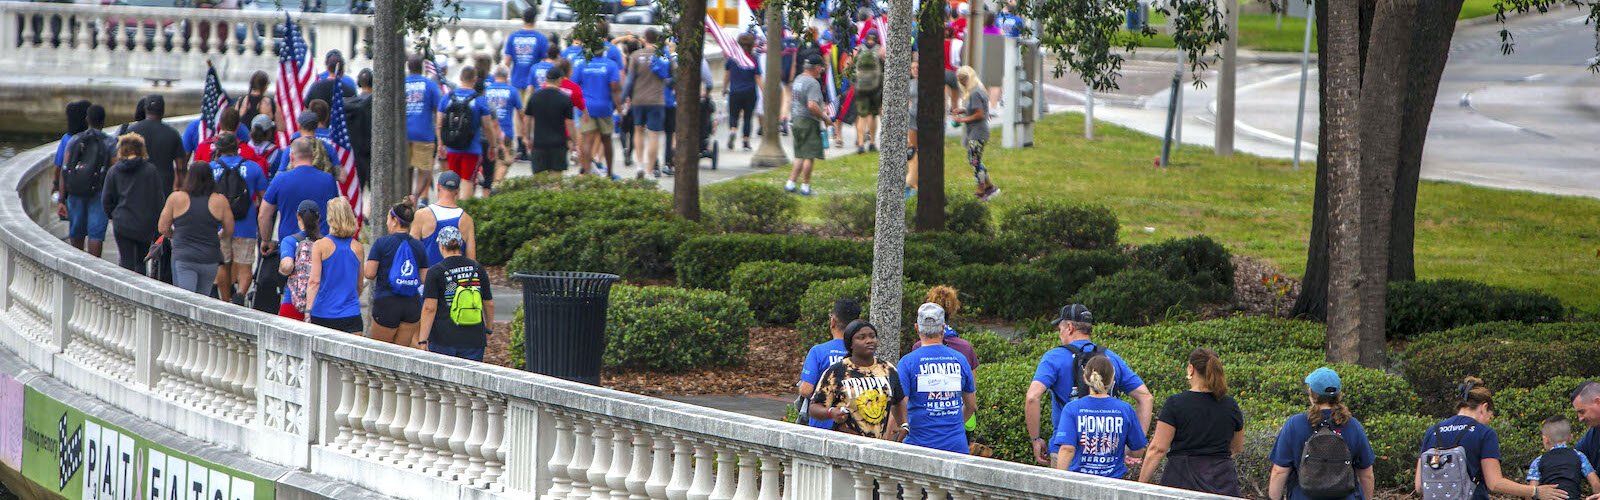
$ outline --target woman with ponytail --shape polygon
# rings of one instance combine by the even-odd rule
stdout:
[[[390,233],[378,238],[372,245],[363,265],[363,278],[374,281],[371,314],[373,321],[370,338],[408,347],[415,346],[415,336],[419,331],[423,298],[420,292],[422,277],[427,275],[427,268],[423,265],[426,254],[422,243],[409,234],[416,208],[407,201],[391,206],[386,217],[386,227]]]
[[[1521,484],[1502,475],[1498,434],[1489,424],[1495,416],[1492,391],[1478,378],[1469,376],[1457,388],[1458,406],[1456,415],[1439,422],[1424,434],[1413,486],[1425,499],[1462,497],[1454,487],[1457,483],[1428,481],[1429,476],[1438,476],[1438,471],[1449,469],[1446,463],[1433,468],[1427,463],[1429,452],[1440,457],[1449,457],[1457,447],[1466,456],[1466,474],[1471,480],[1471,499],[1476,500],[1488,500],[1491,494],[1527,497],[1539,500],[1565,500],[1568,495],[1555,484],[1546,484],[1535,486]]]
[[[1242,450],[1244,442],[1242,413],[1235,401],[1227,395],[1227,383],[1224,368],[1216,353],[1209,349],[1200,348],[1192,351],[1185,366],[1185,372],[1190,386],[1188,390],[1169,397],[1162,406],[1139,478],[1141,482],[1151,482],[1163,458],[1169,459],[1159,484],[1172,487],[1230,496],[1241,496],[1237,470],[1232,457]]]
[[[1349,451],[1357,489],[1343,498],[1354,499],[1371,499],[1374,493],[1374,476],[1372,467],[1375,462],[1375,456],[1362,426],[1352,415],[1343,402],[1344,391],[1338,374],[1330,368],[1323,367],[1314,371],[1305,378],[1310,406],[1307,412],[1291,416],[1281,428],[1270,456],[1273,465],[1271,469],[1268,496],[1272,500],[1308,500],[1312,497],[1301,489],[1299,473],[1307,442],[1321,428],[1331,429],[1341,437]]]
[[[1146,437],[1133,407],[1124,401],[1110,397],[1111,386],[1115,380],[1115,368],[1107,356],[1092,357],[1085,365],[1083,377],[1090,394],[1069,403],[1064,407],[1059,427],[1048,446],[1057,451],[1053,467],[1063,470],[1119,479],[1128,473],[1124,463],[1125,449],[1140,453],[1147,445]]]

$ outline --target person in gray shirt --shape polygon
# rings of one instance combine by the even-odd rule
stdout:
[[[810,182],[815,161],[824,158],[823,127],[832,125],[832,120],[823,106],[822,85],[818,79],[824,69],[822,57],[813,55],[806,60],[804,72],[794,79],[792,85],[793,91],[791,113],[793,119],[792,132],[795,161],[785,186],[786,192],[796,192],[796,181],[800,180],[799,193],[805,196],[813,195]]]
[[[994,185],[982,160],[985,147],[990,135],[987,123],[988,115],[988,95],[987,90],[971,66],[963,66],[957,70],[957,79],[961,95],[959,106],[951,111],[953,120],[964,125],[964,135],[963,142],[967,150],[969,163],[973,169],[976,183],[976,195],[980,201],[987,201],[1000,194],[1000,189]]]

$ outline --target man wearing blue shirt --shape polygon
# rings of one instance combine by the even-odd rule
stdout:
[[[926,303],[919,307],[916,328],[922,345],[904,356],[897,366],[901,386],[908,397],[908,404],[903,406],[905,412],[906,444],[965,454],[970,453],[964,424],[976,409],[975,383],[972,370],[964,355],[944,345],[945,313],[941,305]]]
[[[501,142],[490,143],[489,151],[484,151],[482,138],[486,136],[491,137],[500,137],[500,132],[487,98],[473,91],[479,75],[472,65],[465,65],[459,70],[460,86],[438,103],[437,134],[446,153],[447,167],[467,183],[462,190],[462,198],[473,198],[482,155],[487,154],[496,155],[501,147]],[[445,136],[443,128],[451,102],[457,100],[466,101],[470,107],[474,121],[472,140],[462,148],[447,147],[443,142]]]
[[[588,165],[596,152],[603,151],[606,165],[615,178],[615,170],[609,168],[613,159],[613,147],[610,139],[614,126],[613,117],[616,103],[620,102],[621,86],[620,66],[607,57],[594,57],[577,64],[574,69],[574,81],[581,87],[587,115],[582,118],[577,129],[583,137],[585,147],[581,147],[580,165]]]
[[[1589,429],[1573,448],[1584,456],[1592,463],[1600,463],[1600,383],[1592,381],[1586,381],[1573,391],[1572,396],[1574,409],[1582,423],[1586,425]]]
[[[408,57],[407,64],[408,75],[405,81],[406,119],[407,140],[409,144],[409,164],[414,170],[413,195],[420,199],[427,198],[433,174],[433,168],[437,160],[435,122],[438,104],[441,99],[438,82],[422,76],[423,58],[418,54],[413,54]]]
[[[247,223],[257,216],[256,200],[267,190],[268,184],[262,168],[253,161],[246,160],[239,155],[239,141],[236,135],[230,132],[220,132],[214,142],[215,159],[211,163],[212,172],[219,186],[226,170],[230,169],[238,172],[247,190],[251,202],[242,223],[235,223],[231,243],[222,247],[222,259],[218,275],[218,292],[220,300],[233,301],[233,291],[237,290],[241,299],[244,291],[248,290],[252,279],[252,268],[256,258],[258,225]],[[231,282],[237,288],[229,288]]]
[[[1087,394],[1073,394],[1077,385],[1074,359],[1076,355],[1086,355],[1099,349],[1111,362],[1115,370],[1114,391],[1128,394],[1135,398],[1140,429],[1149,429],[1153,412],[1153,396],[1140,377],[1116,353],[1090,342],[1093,325],[1092,315],[1086,306],[1078,304],[1063,306],[1052,325],[1057,327],[1061,345],[1046,352],[1041,358],[1027,393],[1024,408],[1025,425],[1037,460],[1042,464],[1048,464],[1046,441],[1040,437],[1040,403],[1048,391],[1052,399],[1052,428],[1059,428],[1058,418],[1065,404]]]
[[[302,201],[311,201],[317,205],[317,213],[321,215],[321,228],[326,235],[326,204],[330,199],[340,196],[337,184],[333,176],[312,166],[312,158],[315,138],[304,137],[292,141],[288,155],[291,167],[278,175],[271,181],[260,204],[258,217],[258,233],[262,254],[274,254],[277,250],[277,238],[299,232],[298,224],[292,213],[278,219],[278,206],[299,207]]]
[[[829,326],[832,340],[812,347],[808,352],[803,365],[798,385],[798,393],[801,399],[799,408],[809,408],[809,400],[815,389],[815,385],[823,374],[830,367],[848,355],[843,343],[843,333],[846,326],[860,317],[861,310],[859,304],[853,299],[840,299],[835,302],[829,317]],[[830,420],[820,420],[812,418],[808,420],[810,426],[823,429],[833,429],[835,423]]]
[[[523,95],[530,93],[539,83],[533,79],[533,67],[545,57],[549,47],[549,42],[545,35],[535,30],[535,25],[538,15],[538,9],[526,9],[523,13],[523,29],[513,33],[506,39],[503,51],[505,65],[511,68],[510,85]]]
[[[519,137],[516,117],[520,115],[523,106],[518,89],[506,81],[513,75],[506,67],[502,66],[495,69],[493,74],[494,78],[486,87],[484,93],[501,133],[501,137],[488,139],[492,142],[502,143],[502,156],[492,157],[485,164],[494,166],[491,172],[485,172],[483,186],[487,189],[492,189],[493,184],[503,179],[511,164],[512,157],[505,153],[511,150],[513,137]]]

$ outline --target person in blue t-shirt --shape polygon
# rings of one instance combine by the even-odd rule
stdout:
[[[287,215],[278,220],[278,207],[298,207],[303,200],[315,202],[318,214],[323,214],[319,228],[323,234],[327,234],[326,207],[328,200],[340,196],[336,181],[331,175],[312,166],[313,138],[303,137],[292,141],[288,155],[291,166],[288,170],[276,176],[270,183],[260,204],[258,218],[258,235],[263,255],[275,253],[278,238],[292,234],[300,230],[295,217]]]
[[[1591,463],[1600,463],[1600,383],[1592,381],[1585,381],[1576,388],[1571,394],[1573,408],[1580,421],[1588,427],[1588,430],[1573,448],[1585,456]]]
[[[577,132],[584,137],[580,149],[580,165],[589,165],[594,156],[603,151],[604,165],[609,169],[614,158],[613,147],[610,137],[614,128],[614,118],[615,104],[621,101],[621,79],[620,66],[606,57],[597,57],[585,60],[574,67],[572,80],[581,87],[587,115],[580,120]]]
[[[733,58],[728,58],[725,62],[723,93],[727,98],[729,135],[726,149],[733,150],[735,134],[742,139],[742,144],[745,151],[751,151],[749,140],[758,98],[758,91],[761,87],[761,68],[759,64],[748,68],[741,67]],[[738,38],[737,42],[741,50],[754,62],[758,59],[754,50],[755,36],[749,33],[741,33]]]
[[[1298,473],[1306,442],[1316,430],[1325,424],[1342,437],[1350,452],[1358,488],[1347,499],[1366,499],[1373,498],[1375,484],[1373,467],[1376,458],[1363,427],[1343,402],[1344,393],[1339,375],[1332,369],[1324,367],[1314,371],[1304,379],[1311,405],[1308,411],[1290,417],[1281,428],[1269,458],[1273,464],[1270,474],[1268,496],[1273,499],[1310,500],[1299,487]]]
[[[492,163],[496,165],[491,179],[486,179],[485,186],[490,187],[502,180],[511,166],[511,158],[509,154],[513,147],[513,137],[520,137],[520,132],[518,116],[522,115],[523,104],[518,89],[506,82],[512,72],[503,66],[494,69],[493,80],[485,87],[484,94],[500,129],[501,156],[491,158]],[[485,173],[485,177],[491,177],[490,173]]]
[[[575,66],[587,59],[583,42],[576,38],[570,39],[570,44],[559,53],[560,57],[565,58]]]
[[[926,303],[919,307],[916,328],[922,345],[902,358],[897,367],[900,384],[908,399],[906,407],[907,417],[903,426],[907,432],[904,443],[912,445],[964,454],[970,453],[964,424],[977,408],[973,372],[964,355],[944,345],[943,340],[945,317],[943,308],[934,303]]]
[[[1059,420],[1063,425],[1057,427],[1048,447],[1057,452],[1053,466],[1057,469],[1119,479],[1126,476],[1125,451],[1141,452],[1148,444],[1133,407],[1110,395],[1111,385],[1115,378],[1115,369],[1109,358],[1104,356],[1090,359],[1084,366],[1083,382],[1089,389],[1089,395],[1075,400],[1065,406]]]
[[[211,163],[213,178],[219,182],[218,189],[226,169],[233,169],[239,173],[247,190],[250,204],[245,216],[234,227],[231,243],[222,248],[222,259],[217,278],[219,299],[232,302],[235,290],[242,296],[249,287],[253,278],[252,270],[257,254],[258,224],[249,223],[257,217],[256,201],[267,189],[269,185],[262,168],[253,161],[245,160],[239,153],[239,139],[231,132],[222,132],[217,135],[213,144],[215,158]],[[235,284],[234,288],[229,288],[228,283]]]
[[[829,316],[829,327],[832,339],[810,348],[805,359],[797,386],[799,396],[798,407],[800,415],[808,415],[809,399],[813,394],[817,382],[827,369],[848,355],[842,339],[845,326],[859,318],[861,313],[860,305],[854,299],[837,299]],[[807,417],[810,426],[825,429],[833,429],[834,421]]]
[[[437,133],[441,146],[445,148],[447,168],[458,175],[466,184],[461,193],[462,199],[471,199],[475,193],[476,181],[479,177],[481,160],[483,154],[496,155],[502,146],[500,142],[490,143],[490,151],[484,151],[482,137],[497,137],[501,135],[486,96],[477,93],[473,90],[479,77],[476,68],[471,65],[463,65],[459,72],[460,86],[438,103]],[[473,117],[473,137],[467,147],[458,149],[444,144],[445,134],[445,121],[451,102],[458,99],[468,101]]]
[[[424,61],[421,55],[413,54],[407,58],[407,76],[405,82],[407,140],[409,144],[409,164],[414,170],[413,195],[419,199],[427,198],[434,167],[437,161],[435,122],[441,97],[438,83],[422,75]]]
[[[526,9],[523,13],[523,28],[507,37],[503,51],[503,64],[511,68],[510,85],[520,93],[525,94],[531,92],[539,83],[533,77],[533,67],[544,58],[549,48],[548,37],[534,29],[538,16],[538,9]]]
[[[1488,500],[1491,494],[1564,500],[1567,494],[1555,485],[1532,486],[1521,484],[1503,475],[1498,434],[1489,424],[1495,416],[1492,391],[1478,378],[1468,376],[1458,388],[1457,414],[1438,423],[1425,432],[1420,449],[1424,452],[1431,449],[1447,449],[1459,446],[1464,449],[1467,459],[1466,467],[1468,475],[1477,486],[1472,495],[1473,500]],[[1424,469],[1427,465],[1420,456],[1416,466],[1414,481],[1415,491],[1424,491]]]
[[[1047,351],[1040,360],[1027,393],[1024,408],[1024,416],[1027,434],[1030,438],[1036,459],[1041,464],[1049,464],[1046,440],[1040,437],[1040,407],[1042,399],[1049,393],[1051,398],[1052,428],[1061,428],[1059,419],[1065,404],[1087,394],[1074,394],[1077,387],[1074,362],[1075,352],[1089,353],[1100,349],[1113,365],[1116,376],[1113,386],[1113,392],[1130,395],[1137,403],[1138,422],[1141,429],[1148,429],[1153,412],[1153,396],[1142,380],[1120,356],[1090,341],[1093,327],[1093,316],[1086,306],[1078,304],[1063,306],[1052,325],[1057,327],[1062,346]]]

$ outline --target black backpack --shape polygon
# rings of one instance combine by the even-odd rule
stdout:
[[[221,174],[216,183],[216,191],[224,196],[227,200],[235,221],[242,221],[246,218],[254,200],[250,189],[243,174],[239,170],[244,160],[240,160],[233,165],[229,165],[219,159],[213,162],[221,167]]]
[[[63,190],[66,194],[76,196],[91,196],[101,189],[107,169],[111,166],[112,148],[107,142],[109,138],[101,131],[91,128],[76,135],[64,160],[62,176]]]
[[[1105,350],[1092,343],[1087,343],[1081,348],[1070,344],[1058,347],[1066,349],[1073,354],[1073,363],[1071,375],[1073,382],[1073,392],[1065,397],[1058,395],[1053,395],[1062,406],[1073,400],[1088,396],[1090,391],[1082,376],[1085,371],[1085,367],[1089,361],[1095,358],[1105,356]],[[1112,395],[1117,396],[1121,392],[1115,385],[1114,380],[1111,386]]]
[[[1297,471],[1299,487],[1304,495],[1312,499],[1345,499],[1356,491],[1357,485],[1351,450],[1341,434],[1336,431],[1329,420],[1325,419],[1313,431],[1311,435],[1304,443],[1301,458]]]
[[[477,137],[480,121],[473,111],[473,103],[477,96],[476,92],[469,97],[453,92],[449,101],[443,112],[444,113],[441,130],[441,140],[446,147],[453,149],[462,150],[471,148]]]

